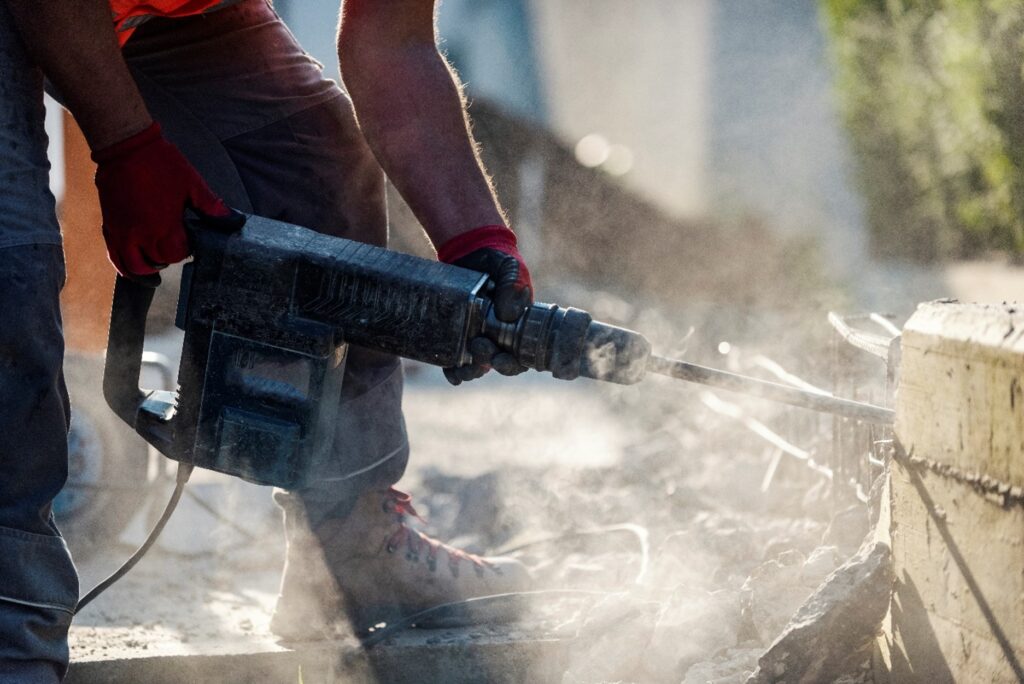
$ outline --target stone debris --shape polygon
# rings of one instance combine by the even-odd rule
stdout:
[[[836,546],[821,546],[814,550],[808,557],[801,568],[800,581],[806,587],[816,588],[836,569],[843,563],[844,557]]]
[[[676,681],[698,663],[707,659],[708,654],[720,650],[723,645],[736,644],[740,626],[740,608],[738,592],[726,589],[712,592],[700,591],[678,591],[659,618],[644,656],[644,681]]]
[[[860,502],[845,509],[838,511],[832,518],[823,536],[822,543],[828,545],[835,546],[845,550],[847,554],[851,554],[859,548],[870,529],[871,510]]]
[[[588,684],[592,682],[612,682],[631,678],[633,674],[642,668],[646,647],[651,642],[659,606],[624,595],[611,595],[594,605],[583,620],[577,639],[579,646],[572,649],[568,668],[562,680],[563,684]]]
[[[866,658],[888,608],[893,580],[890,547],[882,542],[865,543],[857,554],[829,576],[827,580],[799,610],[784,631],[760,659],[757,671],[747,680],[748,684],[831,682],[845,676],[854,676]]]
[[[761,643],[767,645],[781,632],[796,611],[830,574],[842,564],[844,556],[836,546],[820,546],[812,551],[806,558],[797,550],[791,549],[758,566],[745,581],[741,590],[741,603],[744,619]]]
[[[815,588],[807,586],[800,580],[806,559],[802,553],[794,549],[782,553],[777,558],[763,563],[754,569],[741,588],[741,603],[744,619],[760,642],[766,644],[779,634],[790,618]]]
[[[756,563],[758,552],[754,532],[748,524],[736,517],[703,511],[696,516],[690,528],[672,533],[662,543],[661,552],[655,560],[654,576],[665,581],[688,586],[721,587],[730,576],[735,576],[739,583]]]
[[[706,661],[695,665],[688,669],[681,684],[743,684],[757,667],[757,660],[761,652],[761,648],[730,648],[725,650],[721,657],[713,661]]]

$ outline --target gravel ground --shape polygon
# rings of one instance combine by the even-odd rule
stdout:
[[[701,406],[699,390],[656,379],[640,387],[620,388],[588,382],[564,383],[543,377],[493,378],[451,389],[435,370],[417,367],[410,370],[406,405],[414,456],[401,486],[414,494],[431,532],[481,553],[605,525],[636,524],[649,542],[648,566],[640,584],[635,580],[643,568],[635,528],[532,545],[520,552],[544,588],[604,592],[585,599],[556,597],[537,601],[534,624],[577,644],[566,681],[598,681],[639,676],[651,681],[683,681],[690,669],[747,672],[770,637],[759,637],[743,614],[743,586],[748,574],[770,555],[791,551],[790,563],[802,566],[819,542],[827,520],[808,518],[786,488],[765,497],[756,494],[768,455],[759,442]],[[267,631],[282,559],[283,540],[267,490],[208,473],[197,473],[191,491],[235,524],[229,526],[186,497],[158,547],[137,568],[82,613],[71,633],[74,661],[168,655],[263,652],[282,648]],[[140,516],[111,553],[82,564],[83,586],[92,586],[141,540],[146,521]],[[807,582],[768,610],[779,627],[814,587]]]
[[[234,525],[227,525],[186,495],[156,548],[130,573],[76,617],[71,639],[73,660],[193,653],[210,654],[279,648],[268,630],[283,558],[283,536],[269,490],[209,472],[196,471],[188,488]],[[410,372],[406,405],[414,456],[401,486],[418,495],[425,481],[440,471],[459,478],[474,478],[507,464],[538,470],[555,463],[573,467],[610,465],[618,459],[629,432],[601,399],[580,386],[541,379],[488,380],[457,389],[449,387],[434,369],[416,368]],[[119,564],[143,538],[146,529],[166,498],[166,489],[152,497],[153,510],[139,516],[109,552],[80,563],[83,589],[91,587]],[[445,517],[444,495],[438,494],[428,500],[416,497],[424,513]],[[576,421],[565,426],[565,413],[569,406]]]
[[[448,387],[436,369],[411,366],[405,405],[413,447],[410,469],[399,487],[411,492],[431,534],[483,553],[527,544],[520,553],[544,588],[592,591],[588,599],[553,597],[535,600],[535,625],[573,642],[565,681],[743,682],[791,615],[828,574],[852,554],[867,528],[866,514],[846,512],[833,520],[828,489],[796,464],[784,461],[769,492],[761,492],[761,482],[773,452],[734,421],[708,409],[702,389],[657,378],[628,389],[582,381],[567,384],[545,377],[489,378],[458,388]],[[189,488],[232,526],[186,497],[158,547],[130,574],[77,617],[71,640],[74,661],[164,655],[264,652],[282,648],[267,631],[282,560],[283,539],[268,490],[198,471]],[[710,348],[712,339],[679,343],[673,326],[643,313],[634,315],[619,300],[597,298],[588,304],[654,335],[657,349]],[[987,285],[974,264],[951,269],[946,280],[971,299],[1013,298],[1022,282],[1020,269]],[[82,563],[83,587],[91,587],[138,544],[154,515],[140,515],[108,553]],[[721,396],[771,424],[780,411],[762,402]],[[717,309],[704,321],[708,330],[728,328]],[[156,342],[170,353],[177,342],[171,335]],[[797,347],[795,340],[776,337],[772,344]],[[604,526],[620,526],[599,534],[577,534]],[[862,681],[864,672],[853,672],[846,681]],[[730,366],[735,353],[718,364]],[[810,325],[825,327],[823,316]],[[165,494],[153,497],[161,508]]]

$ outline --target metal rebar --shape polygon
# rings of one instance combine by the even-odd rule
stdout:
[[[647,370],[654,373],[766,399],[777,402],[825,413],[844,416],[876,424],[892,424],[896,418],[893,410],[869,404],[835,397],[825,393],[796,388],[678,360],[652,355],[647,362]]]
[[[859,483],[852,479],[844,481],[836,476],[832,468],[815,461],[812,454],[790,443],[759,421],[745,414],[741,408],[720,399],[710,391],[704,391],[701,396],[703,403],[711,410],[737,420],[753,433],[764,439],[778,450],[777,453],[788,455],[800,460],[812,471],[823,476],[834,483],[847,485],[858,500],[866,504],[870,498]],[[762,484],[762,491],[766,491],[770,481],[767,475]]]
[[[892,339],[874,333],[853,328],[848,323],[848,319],[833,312],[829,312],[828,321],[840,336],[848,343],[883,360],[888,360],[889,343]]]

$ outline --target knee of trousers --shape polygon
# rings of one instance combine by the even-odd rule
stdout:
[[[67,478],[67,435],[69,408],[62,372],[63,344],[58,296],[64,279],[63,255],[59,244],[24,244],[0,249],[0,388],[0,520],[0,647],[0,663],[23,681],[58,681],[66,672],[68,660],[67,632],[78,598],[78,579],[69,551],[53,524],[49,505]]]
[[[363,365],[358,365],[346,372],[346,382],[358,389],[352,394],[344,391],[336,422],[333,448],[321,459],[308,465],[306,480],[309,486],[287,493],[281,492],[276,496],[279,504],[291,498],[300,499],[311,522],[315,525],[324,519],[344,517],[362,494],[375,489],[385,489],[399,480],[404,473],[409,458],[409,443],[401,407],[403,376],[400,362],[393,356]]]
[[[0,681],[56,682],[66,674],[69,658],[67,635],[78,599],[79,586],[76,572],[64,540],[56,535],[38,535],[10,528],[0,527],[0,612]]]

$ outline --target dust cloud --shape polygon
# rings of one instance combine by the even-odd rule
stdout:
[[[829,386],[834,368],[826,311],[860,307],[864,292],[850,285],[859,263],[856,199],[841,182],[842,146],[827,121],[827,81],[804,40],[797,45],[804,82],[791,75],[777,93],[764,81],[743,109],[742,83],[729,80],[770,44],[732,60],[720,50],[736,48],[764,17],[742,16],[741,3],[667,1],[643,8],[648,24],[622,22],[638,4],[601,2],[606,18],[589,3],[534,3],[539,15],[541,69],[549,69],[549,120],[513,114],[494,92],[477,97],[470,78],[472,128],[538,283],[537,299],[587,309],[596,319],[637,330],[663,355],[768,377],[753,361],[761,355],[817,386]],[[475,553],[515,555],[532,570],[537,592],[518,602],[520,620],[496,628],[516,638],[558,638],[562,646],[557,666],[562,682],[743,682],[804,601],[854,553],[870,530],[869,506],[844,501],[828,480],[746,428],[736,415],[752,416],[800,448],[823,454],[831,434],[829,420],[659,377],[626,388],[582,379],[569,384],[534,374],[447,386],[438,370],[408,363],[405,406],[413,452],[401,489],[412,492],[427,533]],[[188,500],[159,549],[81,619],[72,643],[76,659],[106,658],[111,644],[152,654],[201,652],[238,642],[277,648],[268,628],[284,544],[268,493],[212,477],[193,488],[218,514]],[[393,247],[425,256],[432,254],[414,217],[390,188]],[[792,29],[814,20],[813,3],[795,3],[802,9],[768,22]],[[781,48],[772,54],[777,75],[793,65]],[[867,681],[860,659],[845,682]],[[451,637],[469,649],[475,639],[464,633]],[[893,297],[888,300],[904,310],[913,300]],[[694,41],[675,40],[684,28]]]

